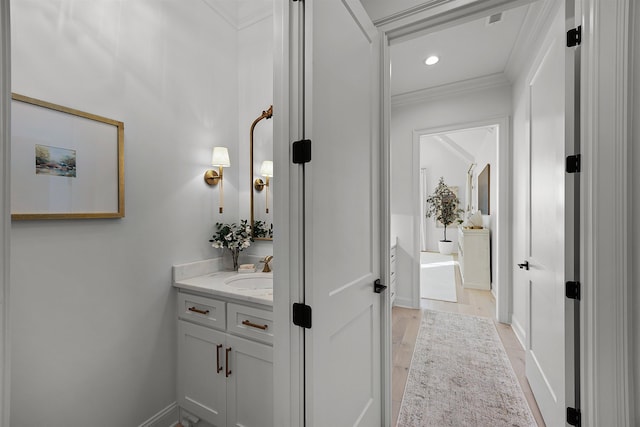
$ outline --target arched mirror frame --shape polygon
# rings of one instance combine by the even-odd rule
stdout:
[[[254,199],[256,190],[256,179],[261,179],[260,177],[256,178],[254,172],[255,167],[254,162],[254,130],[257,124],[262,120],[272,118],[273,112],[273,106],[271,105],[265,112],[264,110],[259,117],[255,119],[250,128],[250,163],[249,161],[250,169],[250,192],[251,222],[252,233],[254,234],[254,240],[261,240],[272,241],[273,237],[255,237],[255,212]],[[265,187],[265,191],[269,191],[268,187]]]

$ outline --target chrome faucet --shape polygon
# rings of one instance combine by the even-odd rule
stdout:
[[[269,264],[273,258],[273,256],[272,255],[268,255],[264,257],[265,258],[261,261],[265,264],[264,265],[262,272],[266,272],[267,273],[272,271]]]

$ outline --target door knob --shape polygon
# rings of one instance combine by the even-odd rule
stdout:
[[[529,269],[529,263],[530,262],[526,261],[525,262],[521,264],[517,264],[520,269],[530,270]]]

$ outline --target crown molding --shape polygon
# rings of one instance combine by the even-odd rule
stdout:
[[[391,96],[391,106],[394,107],[419,103],[421,102],[444,98],[456,95],[460,95],[488,89],[510,86],[511,82],[504,73],[497,73],[480,77],[443,85]]]
[[[505,73],[511,81],[516,81],[518,76],[523,70],[527,64],[534,59],[542,39],[539,34],[546,34],[550,27],[554,15],[557,11],[561,3],[556,0],[545,0],[541,2],[529,5],[523,24],[521,27],[507,62],[505,69]]]
[[[242,7],[235,1],[205,0],[201,1],[232,27],[238,31],[246,28],[272,16],[273,14],[272,6],[268,2],[251,3],[251,7]],[[259,7],[254,6],[259,4]]]
[[[374,21],[374,25],[377,27],[383,26],[400,20],[436,7],[450,2],[453,0],[431,0],[419,5],[384,17]]]

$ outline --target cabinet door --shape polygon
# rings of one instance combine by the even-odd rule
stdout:
[[[228,377],[227,390],[227,425],[235,427],[273,427],[273,347],[241,338],[227,335],[227,345],[225,352],[229,349],[230,362],[228,368],[231,372]]]
[[[226,425],[226,381],[224,365],[225,359],[225,334],[211,329],[184,321],[178,321],[178,404],[189,412],[214,425],[222,427]],[[218,373],[217,367],[222,368]]]

